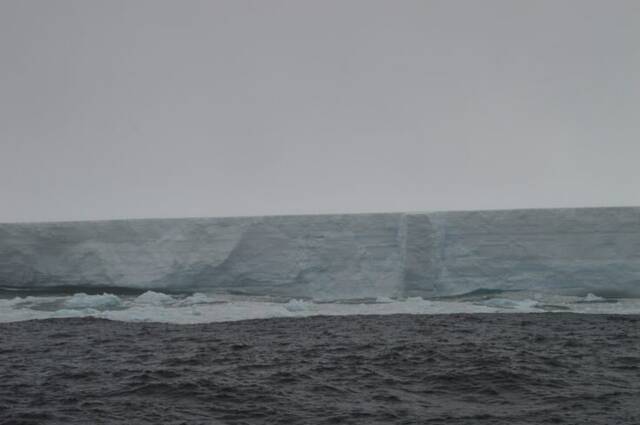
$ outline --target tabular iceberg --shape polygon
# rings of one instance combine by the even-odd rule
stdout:
[[[370,297],[442,297],[484,289],[522,290],[584,296],[588,293],[615,296],[640,296],[640,208],[586,208],[565,209],[292,216],[128,220],[0,225],[0,286],[24,288],[55,286],[91,286],[203,291],[327,299]]]

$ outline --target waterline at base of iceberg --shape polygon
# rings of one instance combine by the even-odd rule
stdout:
[[[92,317],[131,322],[157,322],[187,324],[287,317],[411,314],[500,313],[528,313],[561,312],[613,314],[640,314],[640,299],[611,299],[589,294],[585,297],[575,297],[509,292],[497,293],[491,292],[448,299],[436,299],[432,300],[415,297],[400,299],[382,297],[367,299],[319,301],[312,300],[219,295],[199,293],[179,295],[148,291],[136,296],[128,295],[75,293],[70,295],[17,297],[0,299],[0,322],[11,322],[38,319],[73,317]]]

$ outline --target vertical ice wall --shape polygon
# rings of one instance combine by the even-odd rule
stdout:
[[[640,295],[640,208],[603,208],[599,209],[574,209],[375,214],[150,220],[0,225],[0,285],[24,287],[64,285],[88,285],[186,289],[323,298],[343,298],[389,296],[443,296],[463,293],[482,288],[510,289],[582,294],[596,291],[603,294]]]
[[[250,294],[273,294],[322,298],[377,296],[396,296],[402,294],[402,260],[403,245],[399,235],[399,224],[403,214],[372,214],[364,215],[285,216],[273,217],[152,220],[0,225],[0,285],[15,286],[92,285],[229,291]]]
[[[409,293],[431,296],[458,294],[484,288],[527,290],[583,295],[589,292],[596,292],[600,294],[640,296],[640,208],[589,208],[585,209],[550,209],[495,211],[439,212],[414,217],[408,230],[408,259],[417,258],[407,262],[407,289]]]

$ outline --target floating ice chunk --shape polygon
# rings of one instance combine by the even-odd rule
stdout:
[[[173,303],[175,301],[174,298],[169,295],[163,293],[151,291],[147,291],[136,298],[135,302],[139,304],[146,304],[156,306],[162,306]]]
[[[291,312],[300,312],[307,311],[311,309],[312,309],[313,305],[312,303],[297,299],[293,299],[286,303],[285,306],[286,310],[290,311]]]
[[[17,297],[10,299],[0,299],[0,307],[11,307],[20,308],[24,306],[28,306],[44,302],[50,302],[56,298],[50,297],[38,297],[28,296],[23,298],[21,297]]]
[[[584,299],[584,302],[600,302],[605,300],[605,298],[601,297],[598,296],[592,293],[588,293]]]
[[[60,318],[67,317],[83,317],[100,314],[99,310],[92,308],[85,308],[81,309],[62,309],[52,312],[52,316]]]
[[[11,307],[27,302],[27,300],[23,298],[20,297],[16,297],[12,299],[0,299],[0,306],[5,307]]]
[[[502,309],[511,309],[526,310],[535,309],[539,301],[528,299],[522,300],[518,300],[502,298],[493,298],[477,303],[485,306],[490,307]]]
[[[194,294],[180,301],[179,305],[184,306],[203,304],[207,304],[210,303],[214,301],[205,294],[201,293],[194,293]]]
[[[388,297],[384,296],[379,296],[376,298],[376,302],[379,303],[390,303],[394,302],[394,300]]]
[[[94,309],[106,309],[116,307],[120,307],[122,303],[121,299],[117,296],[112,294],[104,293],[101,295],[88,295],[84,293],[77,293],[63,303],[67,309],[85,309],[89,308]]]
[[[419,296],[415,297],[410,297],[406,298],[406,302],[411,303],[415,303],[428,304],[432,303],[428,300],[426,300]]]

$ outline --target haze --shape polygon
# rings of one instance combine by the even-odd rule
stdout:
[[[125,218],[469,209],[640,205],[640,1],[382,1],[362,0],[176,1],[0,0],[0,222]]]

